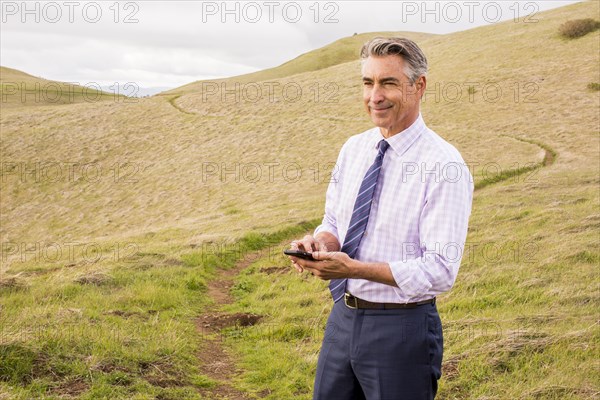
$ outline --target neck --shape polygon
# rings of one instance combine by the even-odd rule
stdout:
[[[387,139],[397,134],[402,132],[408,128],[417,120],[419,116],[419,111],[416,114],[407,119],[402,121],[397,125],[393,125],[385,127],[379,127],[381,133],[383,137]]]

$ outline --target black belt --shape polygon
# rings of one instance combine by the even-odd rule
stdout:
[[[421,305],[428,304],[435,304],[437,298],[433,297],[433,298],[417,302],[409,303],[380,303],[370,302],[356,297],[346,292],[344,299],[345,303],[349,308],[358,309],[406,309],[415,308]]]

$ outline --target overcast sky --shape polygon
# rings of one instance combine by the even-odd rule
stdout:
[[[134,82],[141,87],[176,87],[196,80],[232,76],[276,66],[299,55],[354,33],[378,31],[416,31],[443,34],[505,20],[513,20],[515,16],[529,16],[529,21],[534,23],[537,13],[547,9],[563,6],[577,1],[306,1],[97,1],[93,2],[79,1],[29,2],[1,0],[0,60],[2,65],[48,79],[82,83],[96,82],[101,85]]]

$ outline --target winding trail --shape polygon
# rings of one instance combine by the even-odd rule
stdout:
[[[552,165],[555,161],[558,155],[551,147],[541,142],[509,135],[500,135],[506,137],[507,137],[526,143],[532,144],[537,146],[544,150],[544,156],[541,161],[534,163],[528,163],[523,166],[512,169],[509,169],[491,177],[487,177],[476,183],[474,189],[479,190],[492,184],[495,184],[538,169]]]
[[[236,263],[235,267],[225,270],[219,270],[216,277],[208,283],[208,295],[214,302],[204,312],[196,318],[196,326],[202,337],[202,346],[198,358],[200,362],[199,368],[201,373],[218,382],[215,387],[200,390],[201,394],[209,399],[220,400],[244,400],[258,397],[250,397],[231,386],[230,378],[239,375],[242,371],[236,368],[231,356],[222,345],[221,329],[232,326],[251,326],[260,320],[260,316],[252,314],[229,314],[220,311],[224,305],[232,304],[234,300],[230,293],[235,279],[239,272],[246,268],[261,255],[261,250],[254,253],[255,257],[249,256]]]

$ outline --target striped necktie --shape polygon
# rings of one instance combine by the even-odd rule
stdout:
[[[385,152],[389,147],[389,143],[382,139],[378,144],[378,153],[373,163],[366,173],[361,184],[355,203],[349,226],[341,252],[348,254],[350,258],[354,258],[359,247],[361,240],[366,229],[374,193],[377,183]],[[340,279],[331,279],[329,286],[333,300],[336,302],[344,296],[346,288],[347,278]]]

